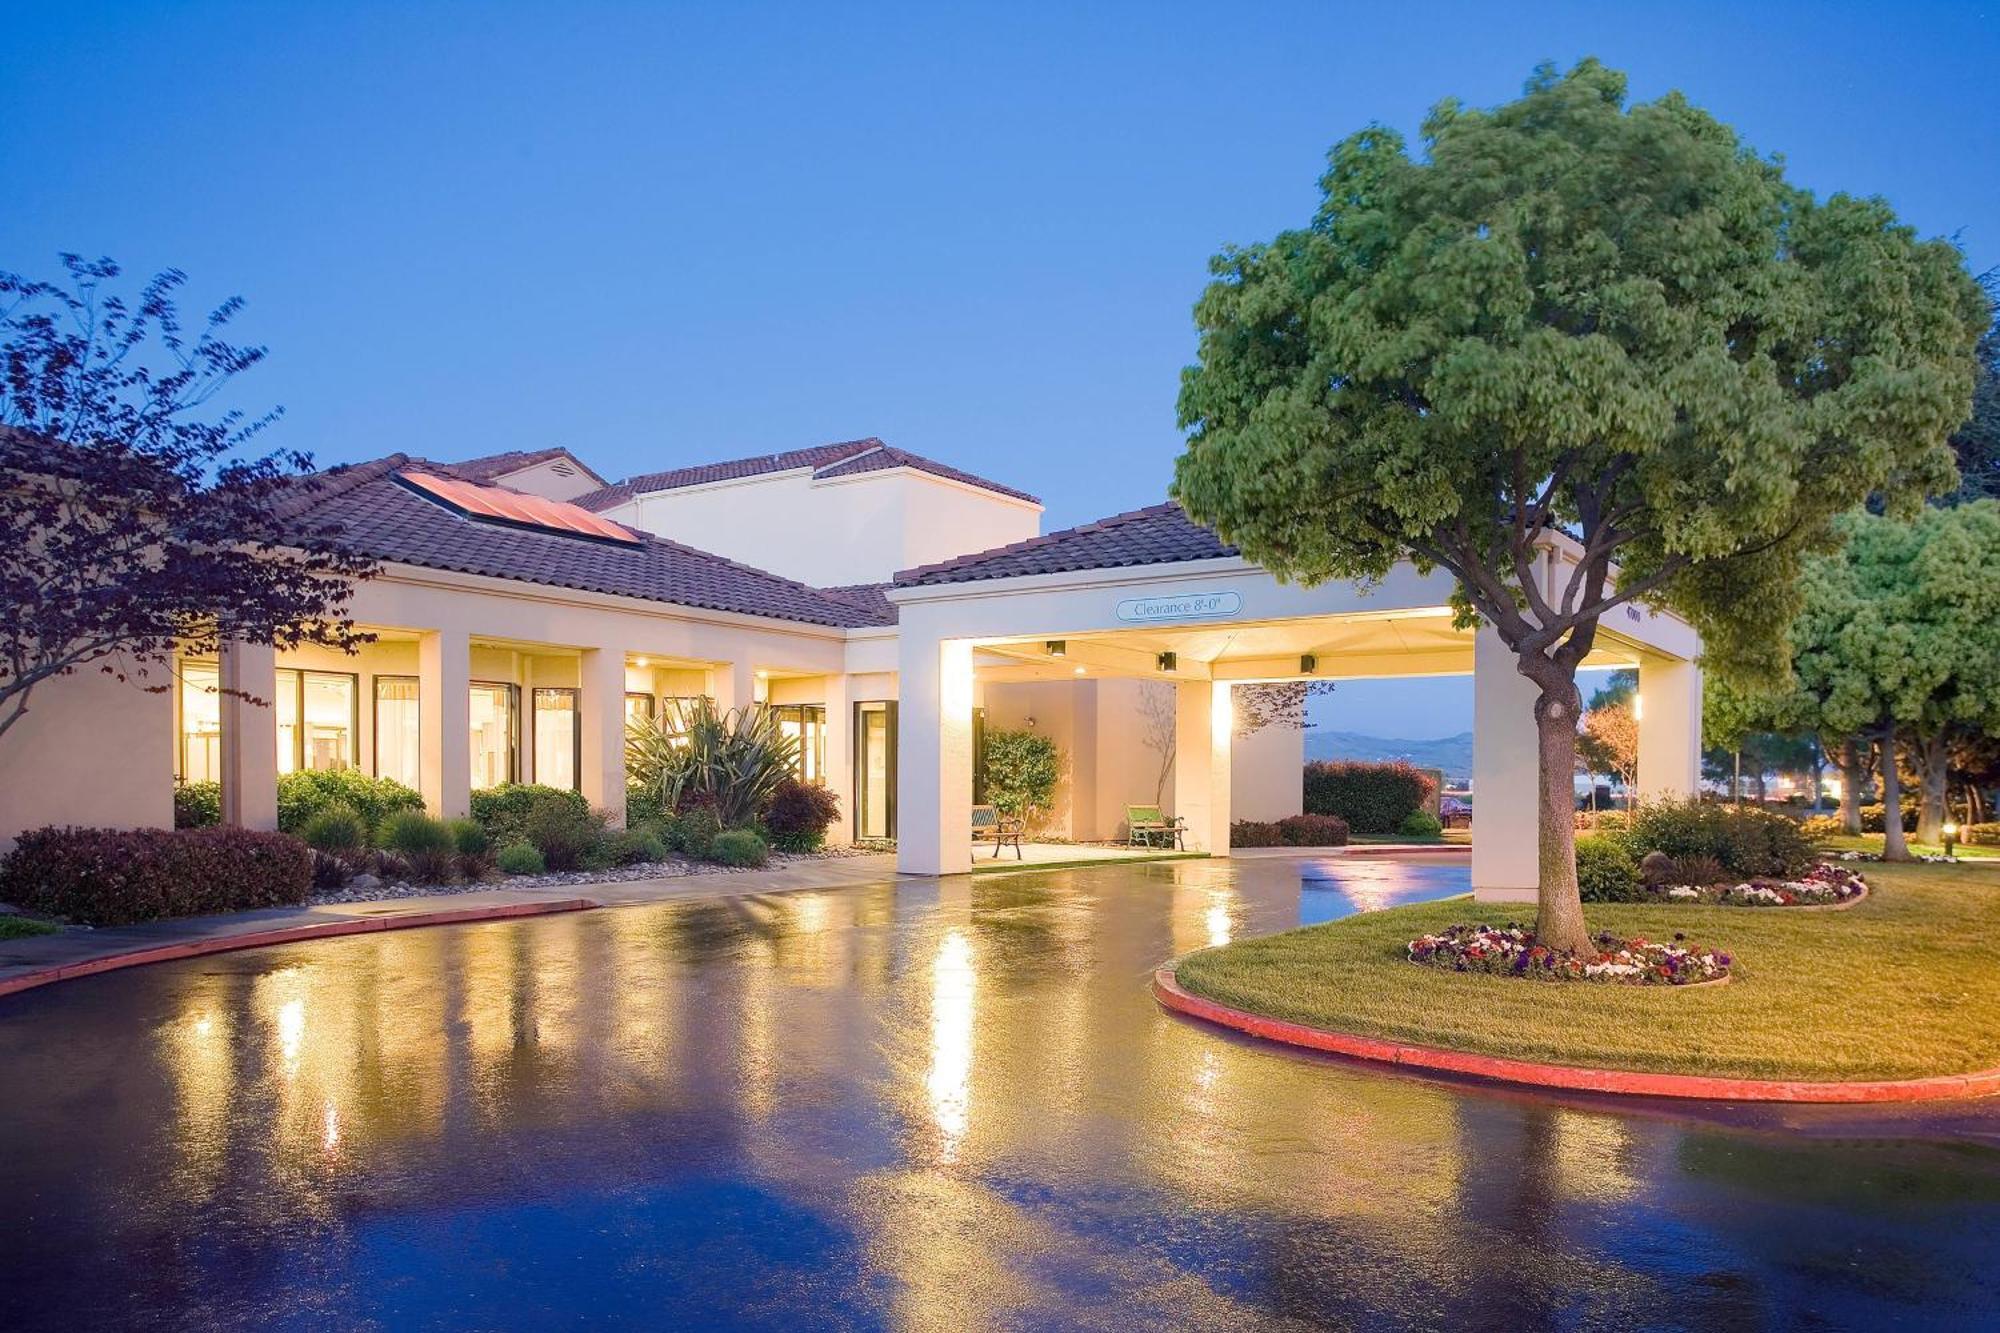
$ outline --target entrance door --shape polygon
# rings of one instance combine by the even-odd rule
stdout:
[[[854,835],[857,840],[895,838],[895,793],[896,703],[892,701],[867,701],[855,703],[854,789],[855,793]]]

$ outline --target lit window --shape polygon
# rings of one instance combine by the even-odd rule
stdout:
[[[178,754],[179,778],[186,783],[216,781],[221,779],[220,750],[221,746],[219,672],[218,664],[187,661],[181,664],[180,706],[181,720]]]
[[[421,755],[420,693],[418,677],[376,676],[374,680],[375,707],[374,722],[375,767],[377,776],[392,779],[413,788],[420,787]]]
[[[573,790],[577,788],[579,736],[577,690],[565,688],[535,688],[533,692],[533,711],[534,781],[544,785]]]
[[[817,705],[791,705],[774,707],[781,732],[795,741],[798,746],[793,775],[804,781],[815,782],[822,780],[824,748],[824,707]]]
[[[624,695],[625,718],[627,722],[640,721],[651,721],[655,715],[656,702],[651,694],[637,693],[628,693]]]
[[[280,774],[290,773],[298,769],[300,748],[298,720],[299,698],[299,671],[279,668],[276,672],[276,695],[273,705],[276,711],[277,743],[277,769]]]
[[[473,682],[470,687],[469,703],[470,715],[471,786],[475,789],[491,788],[513,781],[515,776],[515,749],[518,732],[518,688],[506,683]]]
[[[355,766],[356,677],[350,674],[305,671],[300,674],[297,714],[301,719],[298,759],[304,769],[318,771],[340,770]]]

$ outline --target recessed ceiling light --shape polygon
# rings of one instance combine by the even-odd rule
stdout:
[[[636,667],[643,668],[647,667],[649,663],[647,657],[641,656],[635,659]]]
[[[1074,670],[1074,674],[1078,675],[1082,675],[1086,674],[1086,667],[1079,665]]]

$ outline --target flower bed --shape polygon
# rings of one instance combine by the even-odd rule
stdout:
[[[1665,890],[1665,897],[1678,902],[1699,902],[1729,906],[1775,907],[1836,905],[1853,901],[1866,894],[1868,885],[1861,875],[1844,867],[1823,862],[1815,864],[1803,877],[1786,880],[1762,879],[1732,884],[1704,886],[1690,885],[1671,886]]]
[[[1634,985],[1690,985],[1727,979],[1732,961],[1730,955],[1688,944],[1678,932],[1673,943],[1651,942],[1640,936],[1623,941],[1605,931],[1595,937],[1596,953],[1561,952],[1538,944],[1532,931],[1511,923],[1505,926],[1459,925],[1409,941],[1408,956],[1413,963],[1461,972],[1478,972],[1551,981],[1584,981]]]

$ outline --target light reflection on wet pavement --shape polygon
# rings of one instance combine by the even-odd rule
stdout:
[[[63,984],[0,1001],[0,1327],[561,1327],[595,1325],[809,1327],[1981,1327],[2000,1304],[2000,1109],[1936,1112],[1682,1107],[1545,1097],[1387,1072],[1262,1047],[1159,1012],[1145,986],[1156,962],[1233,938],[1463,889],[1462,864],[1246,860],[1161,863],[649,907],[369,936],[164,965]]]

